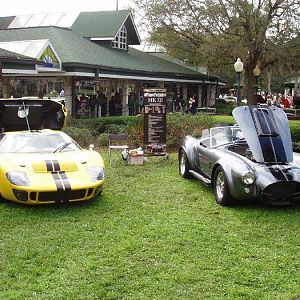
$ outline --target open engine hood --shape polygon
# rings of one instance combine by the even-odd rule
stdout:
[[[243,135],[247,142],[251,150],[256,161],[260,163],[285,163],[293,161],[293,153],[291,135],[287,117],[284,111],[278,107],[253,105],[254,106],[243,106],[235,108],[232,113],[242,131]]]
[[[52,100],[45,100],[37,99],[39,100],[25,99],[10,99],[8,100],[0,100],[0,126],[2,127],[2,131],[8,132],[9,131],[32,130],[48,129],[57,130],[61,130],[64,125],[66,115],[66,111],[64,105],[56,101]]]

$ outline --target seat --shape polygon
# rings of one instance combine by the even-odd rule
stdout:
[[[126,134],[110,134],[108,135],[109,147],[109,161],[110,165],[112,164],[113,160],[113,158],[117,159],[116,155],[119,158],[122,158],[122,151],[130,149],[129,148],[129,146],[127,144],[129,136]]]

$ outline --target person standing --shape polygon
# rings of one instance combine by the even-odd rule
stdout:
[[[142,113],[143,111],[144,101],[144,97],[142,93],[141,92],[139,99],[139,113]]]
[[[182,109],[182,99],[179,92],[178,94],[177,92],[176,98],[175,96],[174,102],[175,112],[180,112]]]
[[[111,99],[109,103],[109,115],[111,116],[115,116],[116,114],[116,98],[114,94],[111,98]]]
[[[101,91],[99,95],[98,96],[98,102],[100,107],[101,113],[101,117],[106,116],[107,110],[107,98],[105,94]]]
[[[197,111],[196,102],[195,95],[192,95],[194,96],[190,97],[189,101],[189,105],[187,109],[186,108],[186,113],[192,113],[190,114],[195,115]]]

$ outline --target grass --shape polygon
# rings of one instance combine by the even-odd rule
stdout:
[[[244,203],[236,207],[226,208],[217,205],[209,188],[194,180],[186,180],[179,177],[177,169],[177,157],[175,152],[168,161],[161,157],[151,158],[149,162],[141,166],[117,164],[111,167],[107,164],[107,181],[102,196],[93,202],[84,204],[34,207],[22,206],[5,201],[0,204],[1,231],[0,240],[0,299],[56,299],[94,299],[281,299],[295,299],[300,296],[300,284],[299,207],[287,208],[270,208],[256,204]],[[102,153],[106,161],[108,153]]]

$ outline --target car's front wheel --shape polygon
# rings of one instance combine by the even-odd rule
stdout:
[[[190,178],[191,176],[189,172],[190,168],[190,167],[187,156],[186,152],[183,150],[180,151],[179,160],[179,172],[182,177],[186,178]]]
[[[223,206],[227,206],[232,204],[233,200],[229,190],[226,175],[222,167],[218,166],[215,171],[214,176],[213,185],[213,189],[215,197],[217,203]]]

